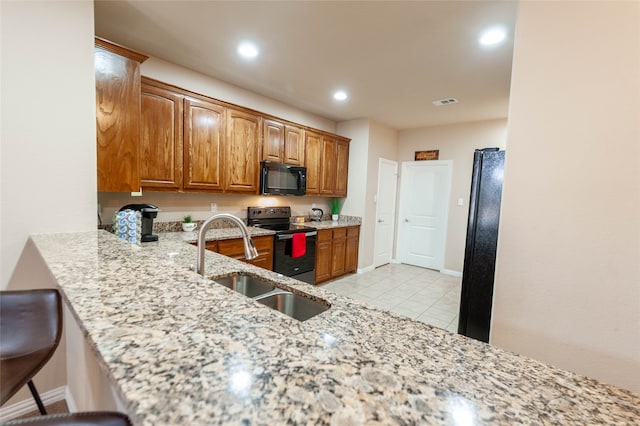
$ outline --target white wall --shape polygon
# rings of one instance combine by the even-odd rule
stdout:
[[[362,218],[362,223],[360,233],[358,266],[359,270],[365,270],[373,267],[375,231],[375,223],[376,207],[373,196],[377,193],[378,161],[380,157],[395,161],[397,153],[397,131],[381,123],[367,119],[359,119],[346,122],[338,122],[338,133],[352,139],[350,144],[348,194],[340,214],[358,216]]]
[[[640,13],[640,2],[521,2],[518,13],[510,107],[507,156],[495,288],[491,343],[594,378],[640,392]]]
[[[404,130],[399,132],[398,153],[398,161],[413,161],[415,157],[415,151],[434,150],[439,150],[439,160],[453,160],[452,183],[450,197],[444,267],[448,271],[462,272],[463,268],[471,182],[474,150],[483,148],[492,147],[506,148],[507,119],[502,119],[482,121]],[[463,199],[462,207],[457,204],[458,197]]]
[[[93,2],[12,2],[2,1],[1,6],[1,99],[0,178],[1,184],[0,217],[1,289],[14,289],[48,287],[54,286],[34,247],[24,246],[30,233],[84,231],[96,228],[95,87],[93,65]],[[64,341],[54,358],[34,380],[42,393],[64,384]],[[22,391],[11,401],[28,398],[28,392]],[[57,358],[62,359],[62,365],[55,363]]]

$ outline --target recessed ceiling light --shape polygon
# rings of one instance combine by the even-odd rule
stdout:
[[[258,47],[254,43],[245,41],[239,44],[237,50],[238,54],[243,57],[248,59],[252,59],[258,56],[259,52]]]
[[[501,27],[492,27],[482,32],[478,40],[479,44],[483,46],[491,46],[496,45],[502,42],[506,39],[506,32],[505,28]]]
[[[348,97],[347,93],[341,90],[337,90],[339,91],[334,92],[333,97],[335,100],[342,101],[346,100]]]

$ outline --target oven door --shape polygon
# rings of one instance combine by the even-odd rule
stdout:
[[[302,274],[306,276],[313,276],[309,272],[313,272],[315,268],[315,261],[316,239],[317,232],[305,232],[306,240],[306,249],[304,255],[294,258],[292,256],[292,248],[293,234],[276,234],[274,241],[274,271],[286,276],[295,277]],[[303,281],[309,282],[307,278]]]

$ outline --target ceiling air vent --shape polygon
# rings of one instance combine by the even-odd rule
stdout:
[[[454,98],[447,98],[449,99],[444,99],[433,101],[432,103],[437,106],[441,106],[446,105],[458,103],[458,100]]]

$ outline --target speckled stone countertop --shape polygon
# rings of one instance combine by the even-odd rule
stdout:
[[[358,217],[344,216],[340,216],[338,221],[325,220],[319,221],[311,221],[300,223],[303,225],[316,228],[317,229],[326,229],[343,227],[356,226],[361,225],[361,219]]]
[[[136,425],[230,425],[329,424],[335,425],[448,424],[599,424],[640,424],[640,399],[638,395],[420,323],[315,287],[212,252],[206,253],[206,270],[209,277],[244,271],[295,291],[309,294],[329,302],[332,308],[302,323],[193,273],[188,267],[196,258],[196,247],[185,243],[181,233],[166,234],[160,241],[135,247],[104,231],[84,233],[35,235],[31,237],[59,285],[88,342]]]

